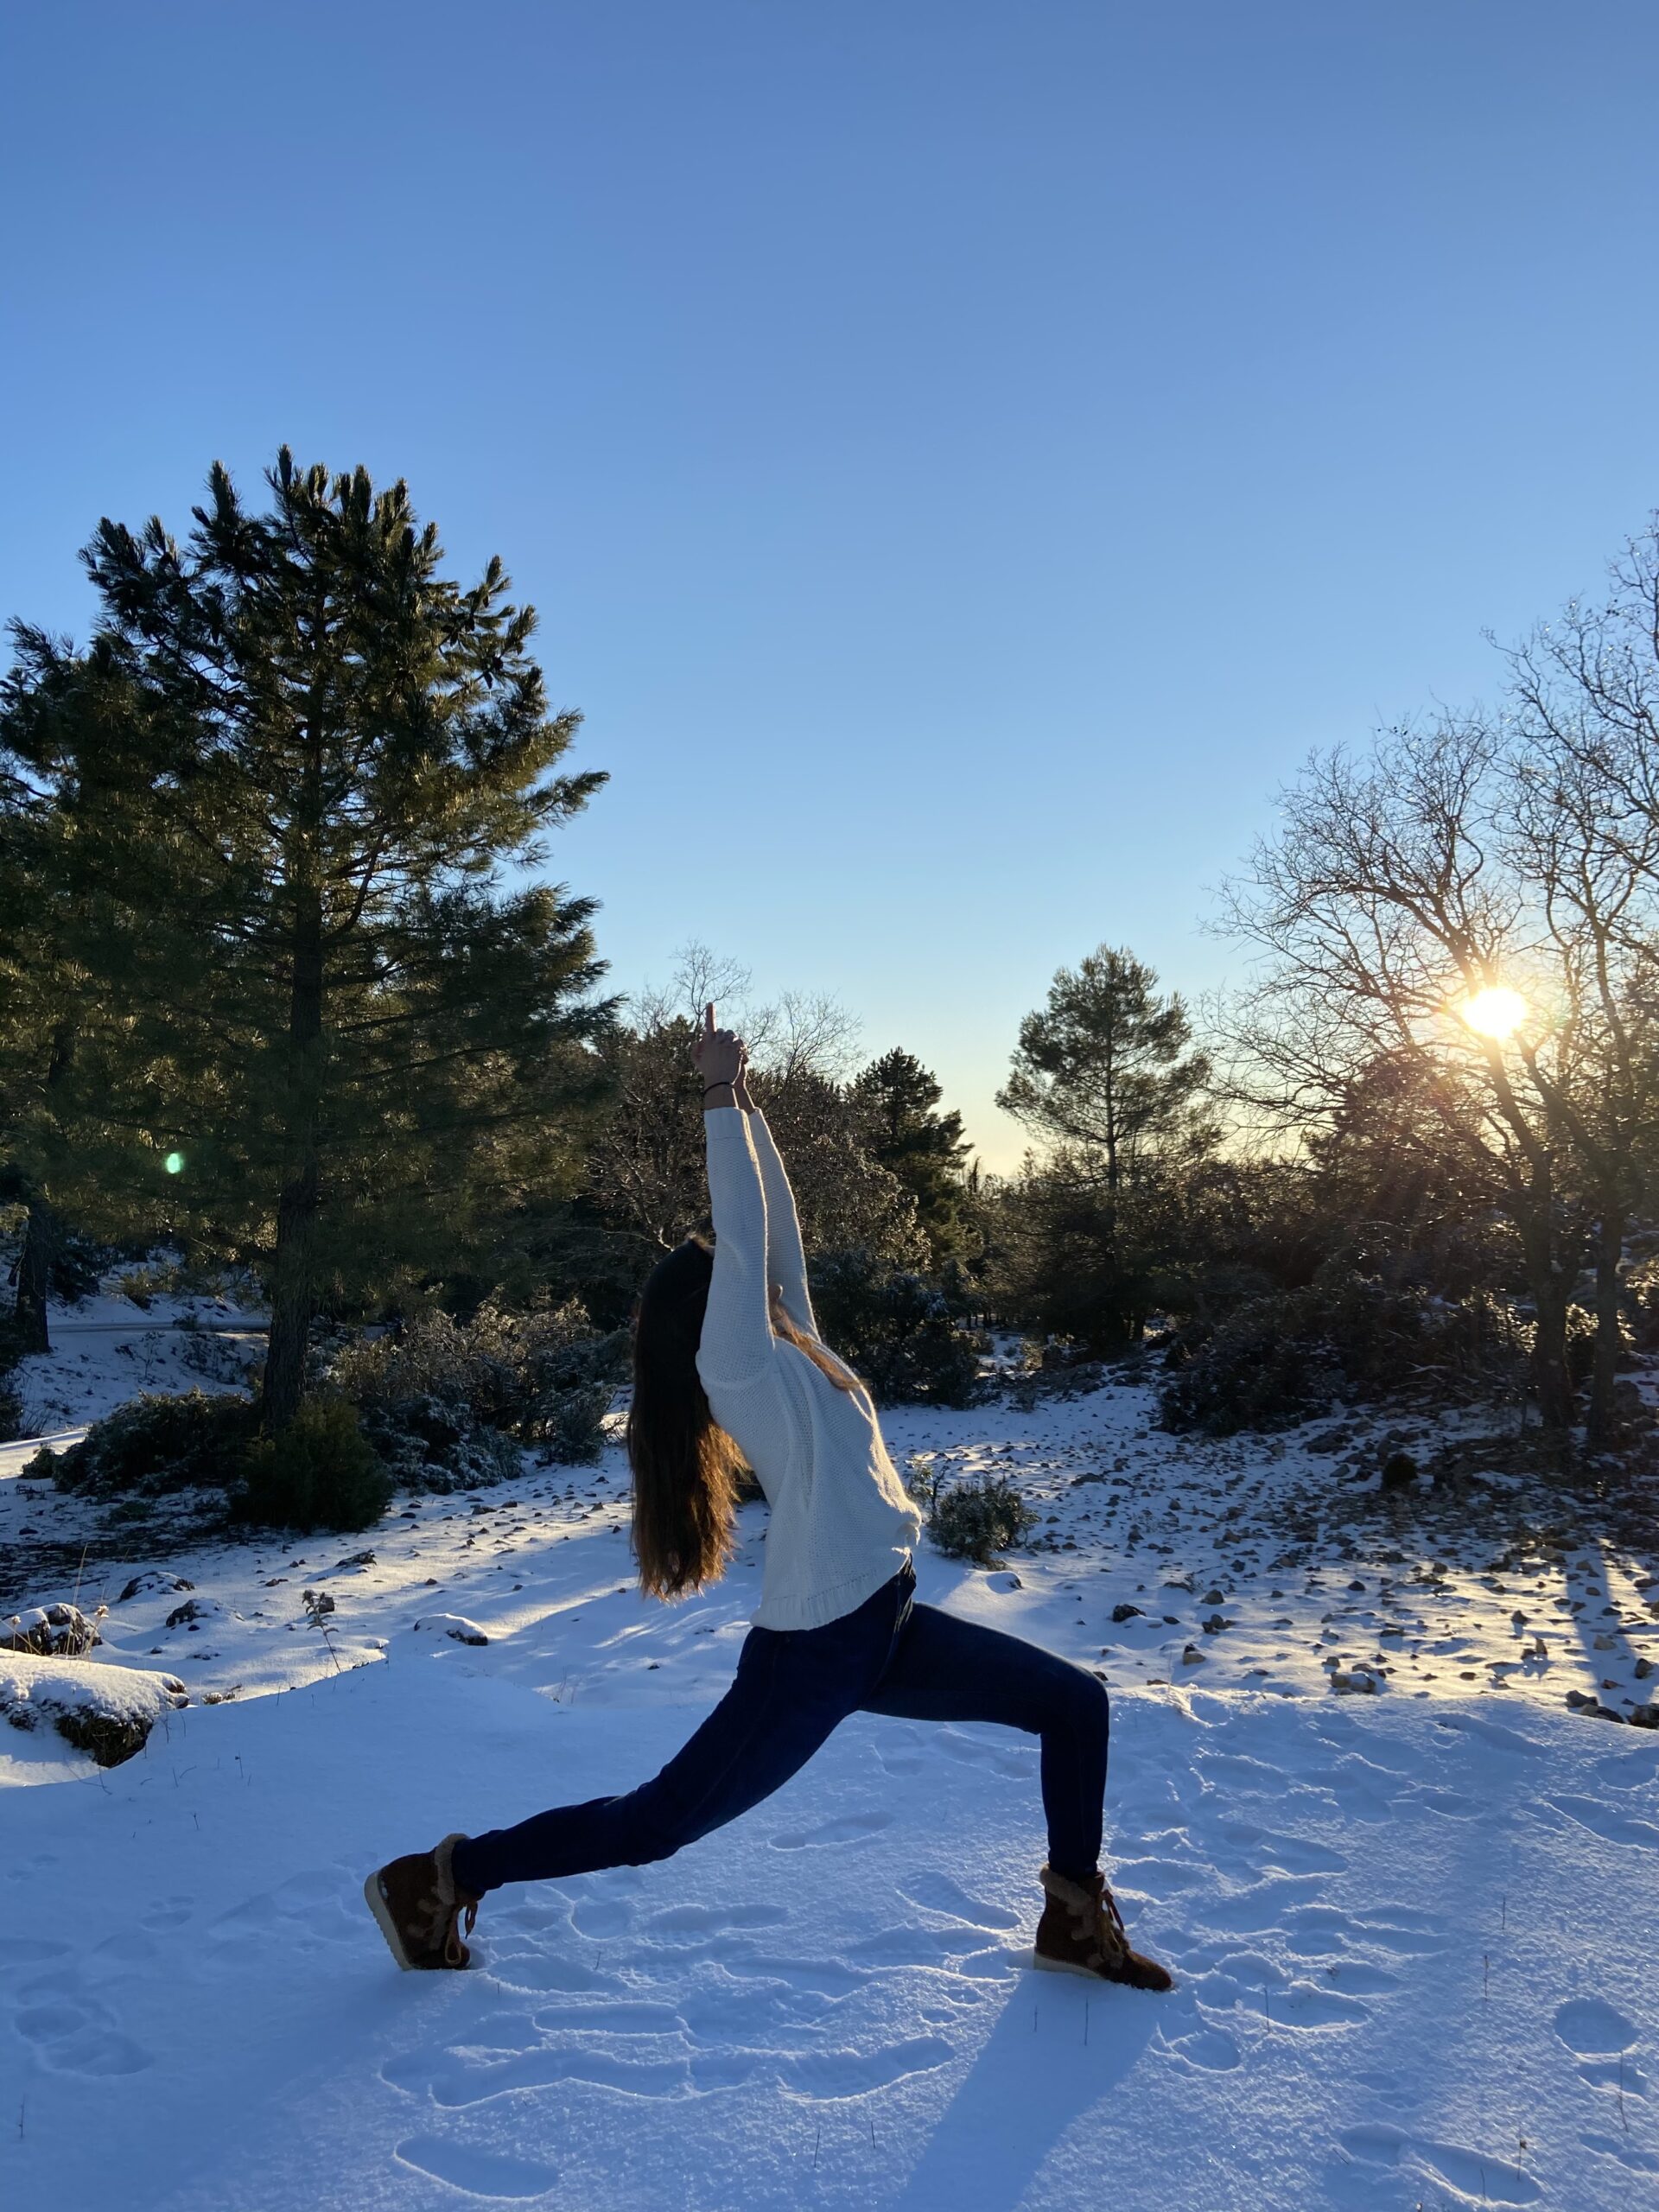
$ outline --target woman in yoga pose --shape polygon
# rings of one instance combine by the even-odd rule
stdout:
[[[504,1830],[448,1835],[433,1849],[396,1859],[368,1877],[364,1893],[400,1967],[462,1968],[480,1901],[500,1885],[663,1859],[750,1809],[789,1781],[848,1715],[858,1710],[921,1720],[997,1722],[1038,1736],[1048,1847],[1033,1962],[1155,1991],[1172,1986],[1167,1970],[1132,1948],[1098,1865],[1108,1750],[1109,1696],[1095,1675],[1037,1646],[916,1602],[911,1554],[920,1525],[887,1452],[868,1389],[817,1338],[794,1204],[781,1159],[747,1091],[743,1041],[715,1024],[711,1003],[694,1052],[701,1075],[715,1245],[692,1236],[657,1264],[639,1300],[627,1443],[633,1478],[633,1544],[645,1589],[668,1599],[717,1580],[732,1551],[735,1477],[747,1462],[771,1506],[762,1592],[729,1691],[658,1776],[629,1792],[548,1810]]]

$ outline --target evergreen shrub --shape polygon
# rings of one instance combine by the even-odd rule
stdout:
[[[1405,1394],[1421,1396],[1458,1395],[1515,1381],[1529,1348],[1530,1329],[1502,1300],[1480,1292],[1454,1304],[1417,1287],[1399,1287],[1357,1273],[1322,1269],[1312,1285],[1249,1300],[1217,1326],[1178,1332],[1167,1354],[1173,1370],[1160,1391],[1161,1423],[1167,1430],[1219,1435],[1296,1426],[1325,1411],[1340,1396],[1378,1400]]]
[[[200,1487],[227,1488],[234,1483],[241,1457],[257,1428],[258,1408],[245,1397],[194,1390],[181,1394],[143,1393],[91,1426],[84,1440],[60,1453],[44,1446],[23,1471],[34,1478],[54,1480],[60,1490],[132,1500]]]
[[[245,1452],[241,1467],[244,1485],[232,1501],[235,1517],[257,1525],[291,1528],[308,1533],[319,1527],[341,1532],[364,1529],[380,1518],[391,1499],[393,1484],[385,1467],[362,1430],[355,1409],[342,1397],[305,1400],[293,1421],[275,1436],[257,1438]]]
[[[990,1392],[980,1372],[981,1338],[958,1325],[950,1298],[917,1273],[881,1261],[863,1246],[823,1255],[811,1266],[810,1284],[814,1311],[823,1337],[868,1382],[875,1397],[885,1403],[927,1402],[961,1408],[981,1402]]]
[[[600,1457],[605,1441],[602,1422],[630,1361],[628,1332],[596,1330],[578,1300],[519,1313],[488,1300],[465,1323],[441,1312],[423,1314],[393,1334],[350,1345],[331,1360],[327,1380],[360,1409],[365,1432],[401,1484],[442,1491],[517,1478],[522,1445],[537,1446],[563,1464],[590,1464]]]
[[[969,1478],[932,1493],[925,1531],[938,1549],[949,1556],[968,1558],[984,1567],[1001,1565],[1000,1554],[1007,1548],[1020,1543],[1039,1518],[1010,1483],[1001,1476]]]

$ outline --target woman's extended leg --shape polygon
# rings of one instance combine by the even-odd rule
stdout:
[[[902,1593],[890,1582],[853,1613],[817,1630],[784,1633],[753,1628],[744,1643],[732,1688],[677,1754],[652,1780],[626,1794],[554,1808],[507,1828],[467,1838],[454,1846],[455,1882],[475,1897],[507,1882],[548,1878],[661,1859],[748,1810],[785,1783],[861,1701],[890,1651]]]
[[[1092,1674],[1033,1643],[918,1603],[899,1636],[890,1662],[873,1690],[861,1701],[863,1709],[895,1717],[938,1721],[989,1721],[1039,1736],[1041,1788],[1048,1830],[1050,1866],[1070,1881],[1085,1885],[1095,1874],[1100,1852],[1107,1765],[1109,1705],[1105,1686]]]

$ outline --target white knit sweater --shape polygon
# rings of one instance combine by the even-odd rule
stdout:
[[[817,1338],[797,1213],[781,1159],[761,1114],[719,1107],[705,1111],[708,1170],[716,1249],[696,1365],[715,1419],[742,1449],[771,1506],[760,1603],[753,1624],[775,1630],[809,1630],[849,1613],[899,1570],[918,1537],[920,1521],[888,1456],[868,1390],[840,1389],[804,1352],[773,1333],[768,1313],[768,1281],[780,1285],[783,1307],[802,1330]]]

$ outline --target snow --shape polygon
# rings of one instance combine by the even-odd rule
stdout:
[[[1428,2212],[1486,2202],[1611,2212],[1650,2200],[1659,2165],[1659,1991],[1654,1981],[1659,1733],[1569,1711],[1567,1690],[1634,1711],[1659,1639],[1649,1565],[1585,1529],[1498,1567],[1499,1544],[1417,1496],[1400,1522],[1298,1441],[1195,1444],[1156,1432],[1142,1390],[1109,1387],[1066,1402],[887,1415],[889,1443],[950,1471],[1008,1471],[1044,1515],[1036,1545],[991,1573],[922,1550],[920,1596],[1039,1640],[1104,1672],[1114,1700],[1107,1865],[1132,1936],[1177,1975],[1161,1998],[1027,1970],[1043,1847],[1035,1744],[1004,1732],[856,1719],[775,1799],[665,1864],[498,1893],[483,1905],[468,1975],[399,1975],[360,1899],[363,1874],[393,1853],[634,1783],[671,1755],[727,1683],[758,1589],[765,1510],[745,1509],[741,1553],[724,1584],[673,1609],[642,1600],[632,1580],[620,1448],[594,1470],[527,1465],[510,1491],[404,1502],[364,1537],[205,1543],[129,1557],[124,1526],[0,1465],[0,1551],[18,1525],[89,1543],[86,1567],[27,1599],[105,1603],[105,1669],[167,1669],[192,1693],[130,1762],[105,1772],[19,1735],[0,1796],[0,2170],[19,2202],[94,2190],[135,2212],[442,2212],[472,2200],[569,2209],[882,2206],[909,2212]],[[1328,1678],[1364,1666],[1382,1688],[1344,1696]],[[479,1627],[485,1646],[430,1631],[442,1612]]]

